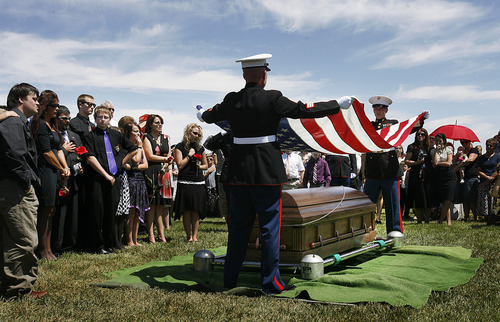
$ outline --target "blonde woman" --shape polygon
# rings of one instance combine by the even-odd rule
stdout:
[[[175,219],[179,219],[183,216],[183,222],[188,242],[198,242],[197,238],[200,218],[203,219],[205,215],[206,201],[205,179],[203,174],[203,170],[208,170],[208,165],[205,150],[201,144],[203,135],[201,126],[195,123],[191,123],[186,126],[182,142],[176,145],[174,151],[174,159],[179,169],[177,187],[176,200],[174,205]]]

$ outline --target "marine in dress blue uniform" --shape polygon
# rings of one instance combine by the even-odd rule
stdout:
[[[343,97],[338,100],[309,104],[294,102],[283,96],[281,92],[274,90],[265,90],[268,68],[267,59],[271,58],[271,54],[263,54],[236,60],[242,63],[243,75],[247,85],[238,92],[232,92],[226,95],[223,102],[206,111],[200,113],[202,120],[209,123],[225,120],[229,122],[234,139],[231,149],[231,161],[229,165],[227,182],[230,188],[230,199],[229,208],[230,218],[227,253],[224,269],[224,286],[229,288],[236,287],[238,275],[245,257],[251,231],[257,212],[261,231],[262,256],[261,261],[262,288],[265,293],[279,293],[286,289],[278,268],[281,215],[281,185],[287,182],[287,179],[281,156],[281,150],[276,138],[277,131],[280,119],[284,117],[293,118],[314,118],[327,116],[339,112],[339,108],[348,108],[352,101],[352,97]]]
[[[401,214],[400,209],[400,202],[399,179],[403,174],[395,149],[379,151],[366,154],[364,167],[366,180],[364,191],[368,196],[372,202],[377,203],[378,197],[381,190],[382,192],[386,216],[386,228],[388,233],[392,231],[403,231]],[[393,101],[385,96],[373,96],[368,100],[372,105],[376,119],[372,124],[376,130],[379,130],[398,123],[398,121],[384,118],[389,106]],[[414,127],[412,133],[421,127]]]

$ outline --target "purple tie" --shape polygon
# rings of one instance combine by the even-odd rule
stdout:
[[[316,184],[318,183],[318,174],[317,176],[318,170],[318,160],[317,160],[314,166],[313,171],[313,183]]]
[[[112,175],[115,175],[118,171],[116,163],[113,152],[112,146],[106,131],[104,131],[104,140],[109,170]]]

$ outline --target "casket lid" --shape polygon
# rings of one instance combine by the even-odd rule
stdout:
[[[353,188],[340,186],[341,187],[326,187],[308,188],[282,191],[283,207],[289,207],[293,208],[302,207],[338,202],[343,200],[366,199],[367,195]]]

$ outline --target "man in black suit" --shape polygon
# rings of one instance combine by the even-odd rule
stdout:
[[[77,100],[78,112],[77,116],[71,119],[69,126],[70,130],[78,134],[81,139],[88,133],[96,126],[89,118],[93,111],[96,106],[94,99],[91,95],[87,94],[81,94]]]
[[[83,184],[82,179],[83,171],[81,150],[82,142],[79,135],[69,129],[70,119],[70,111],[66,106],[60,105],[57,115],[57,124],[63,139],[63,151],[69,168],[71,172],[71,176],[65,184],[65,186],[69,191],[66,195],[63,191],[58,195],[56,211],[53,222],[53,226],[52,242],[54,251],[58,253],[74,249],[77,243],[78,229],[79,207],[83,207],[83,201],[82,197],[79,193]]]

